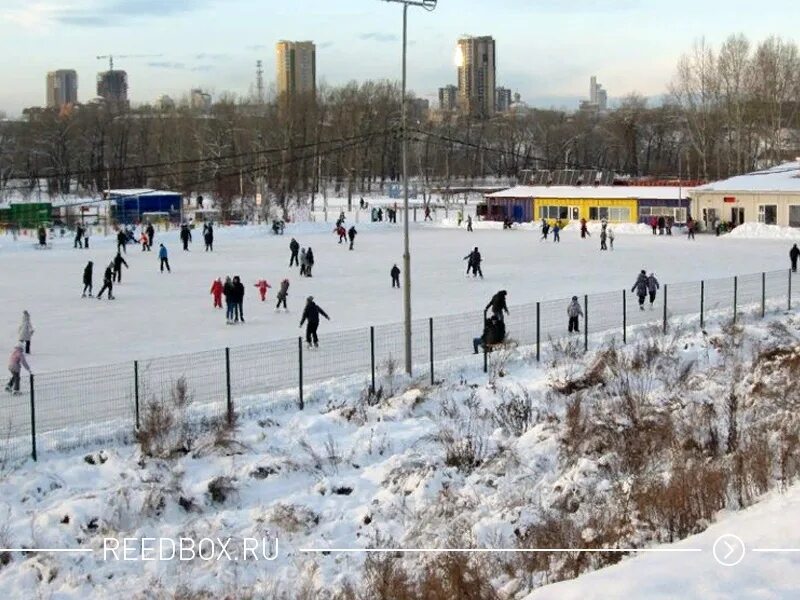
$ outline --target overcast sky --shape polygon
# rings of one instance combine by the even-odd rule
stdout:
[[[96,73],[108,64],[95,59],[97,54],[120,54],[114,65],[128,72],[131,99],[135,102],[153,101],[164,92],[178,99],[192,87],[246,94],[254,84],[256,59],[263,59],[268,88],[274,83],[274,44],[278,39],[313,40],[317,45],[317,80],[337,84],[353,79],[400,78],[401,6],[379,0],[49,0],[0,0],[0,109],[16,115],[25,106],[44,104],[46,71],[62,68],[76,69],[79,76],[79,101],[94,98]],[[455,82],[454,45],[459,35],[491,35],[497,40],[497,82],[518,92],[532,105],[576,108],[577,99],[588,94],[588,78],[595,73],[613,99],[634,91],[656,98],[665,92],[679,56],[701,35],[716,45],[731,33],[742,32],[755,41],[774,34],[789,38],[795,37],[800,16],[797,0],[771,0],[769,4],[738,0],[441,0],[435,12],[409,9],[409,86],[421,96],[433,98],[438,87]]]

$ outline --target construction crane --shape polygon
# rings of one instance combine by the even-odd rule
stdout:
[[[137,54],[133,55],[115,55],[119,58],[156,58],[162,56],[161,54]],[[97,56],[97,60],[102,60],[109,59],[109,70],[112,71],[114,70],[114,62],[113,64],[114,55],[103,55]]]

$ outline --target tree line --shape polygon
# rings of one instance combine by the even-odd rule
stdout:
[[[338,86],[321,86],[314,97],[281,98],[268,104],[224,94],[206,114],[185,106],[165,109],[147,104],[121,113],[96,104],[56,110],[29,109],[24,120],[0,122],[0,193],[41,191],[52,196],[75,192],[97,194],[106,189],[151,187],[175,190],[186,194],[210,192],[227,206],[237,197],[253,198],[260,191],[284,205],[295,199],[302,202],[332,187],[341,195],[381,190],[401,178],[400,89],[393,81],[369,81]],[[636,94],[628,95],[606,114],[515,107],[509,112],[481,121],[452,113],[426,113],[410,97],[410,176],[425,189],[495,176],[514,178],[529,169],[593,168],[636,177],[711,179],[727,177],[795,157],[800,146],[800,59],[796,43],[772,37],[755,45],[738,33],[715,49],[700,39],[680,59],[668,93],[655,104]]]

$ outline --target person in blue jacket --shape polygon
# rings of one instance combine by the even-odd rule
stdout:
[[[165,266],[167,271],[171,272],[170,266],[168,260],[168,252],[166,248],[163,243],[160,246],[158,255],[160,262],[160,271],[163,273]]]

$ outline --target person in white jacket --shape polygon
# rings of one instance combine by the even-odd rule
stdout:
[[[31,323],[29,311],[25,310],[23,312],[22,321],[19,328],[19,340],[21,344],[24,344],[24,350],[26,354],[30,354],[31,339],[34,332],[35,331]]]

